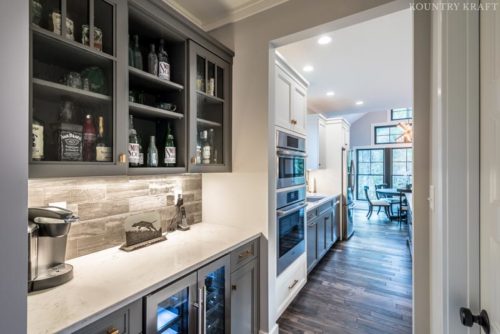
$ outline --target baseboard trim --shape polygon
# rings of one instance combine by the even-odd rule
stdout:
[[[278,324],[275,324],[272,329],[268,332],[267,332],[260,330],[259,329],[259,334],[279,334],[279,328]]]

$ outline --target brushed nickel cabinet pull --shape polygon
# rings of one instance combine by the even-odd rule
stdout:
[[[121,164],[126,164],[127,162],[127,155],[123,153],[120,153],[118,157],[118,162]]]
[[[290,290],[294,288],[295,286],[299,281],[298,280],[294,280],[294,282],[287,288]]]
[[[246,250],[246,251],[240,254],[239,255],[239,260],[241,260],[248,257],[252,255],[252,254],[251,250]]]

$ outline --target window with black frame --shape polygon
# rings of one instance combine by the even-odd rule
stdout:
[[[375,129],[375,141],[374,139],[375,144],[391,144],[404,143],[403,135],[404,131],[400,126],[396,125],[386,125],[382,126],[376,126]]]
[[[392,149],[391,183],[393,188],[406,188],[406,185],[412,183],[412,170],[413,160],[412,162],[413,155],[412,148],[400,148],[396,149]]]
[[[413,118],[413,112],[412,108],[397,108],[391,110],[391,119],[392,121],[403,120],[408,120]]]
[[[375,185],[384,183],[384,149],[357,149],[357,182],[356,197],[360,200],[366,200],[364,190],[364,186],[369,186],[369,194],[370,198],[375,198]]]

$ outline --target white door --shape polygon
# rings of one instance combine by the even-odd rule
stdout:
[[[275,78],[275,110],[276,124],[285,128],[291,128],[291,115],[292,95],[292,91],[293,83],[291,78],[280,68],[276,65]]]
[[[292,116],[291,121],[292,119],[293,130],[297,132],[302,134],[306,134],[306,129],[307,119],[306,121],[307,113],[307,103],[306,90],[302,87],[294,83],[292,97],[292,107],[291,105],[292,110],[291,114]]]
[[[480,246],[481,308],[487,311],[492,334],[500,334],[500,4],[497,0],[497,10],[482,11],[480,16],[481,70],[480,92],[481,96],[480,133],[481,146],[480,153],[481,157],[480,182]]]

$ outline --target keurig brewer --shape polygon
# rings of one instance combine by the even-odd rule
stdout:
[[[78,221],[78,217],[74,216],[72,211],[57,207],[37,207],[29,209],[28,236],[29,253],[28,284],[28,291],[34,291],[46,289],[60,285],[72,279],[73,275],[73,267],[65,262],[67,235],[70,229],[71,223]]]

